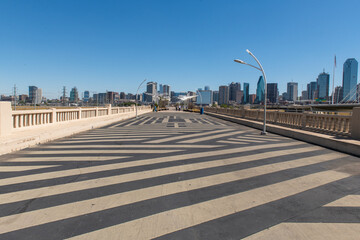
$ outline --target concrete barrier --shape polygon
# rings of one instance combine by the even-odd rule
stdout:
[[[103,108],[63,109],[59,109],[24,111],[12,111],[11,106],[9,102],[0,102],[0,126],[0,155],[12,152],[38,144],[43,143],[92,129],[101,127],[123,120],[135,117],[135,110],[133,107],[127,108]],[[150,106],[138,107],[138,115],[144,114],[152,111]]]
[[[360,107],[355,107],[357,108],[353,108],[353,112],[351,120],[351,137],[355,139],[360,140]]]
[[[283,126],[280,126],[272,124],[267,124],[267,131],[273,133],[292,138],[307,142],[328,148],[338,151],[353,155],[360,157],[360,141],[352,139],[345,138],[341,138],[334,136],[318,133],[300,129],[295,129]],[[263,129],[263,123],[257,121],[239,118],[239,117],[209,112],[204,112],[208,115],[215,117],[247,126],[261,130]]]

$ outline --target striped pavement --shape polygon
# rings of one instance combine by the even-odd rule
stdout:
[[[223,239],[360,239],[360,165],[359,158],[288,138],[272,134],[261,136],[257,130],[198,114],[174,112],[161,112],[148,114],[27,149],[0,157],[0,239]]]

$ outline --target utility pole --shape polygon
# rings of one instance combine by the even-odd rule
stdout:
[[[64,86],[63,86],[63,94],[62,99],[64,107],[65,105],[66,91],[66,87]]]
[[[16,89],[17,91],[16,87],[16,84],[14,84],[14,110],[16,110],[16,94],[17,96]]]

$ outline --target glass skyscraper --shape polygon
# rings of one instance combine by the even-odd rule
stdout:
[[[278,84],[276,83],[268,83],[267,86],[267,99],[268,99],[270,103],[278,103]]]
[[[356,91],[357,81],[358,67],[358,63],[355,58],[350,58],[345,61],[345,62],[343,66],[343,101],[347,102],[348,101],[355,101],[356,99]]]
[[[298,96],[298,83],[296,82],[288,82],[287,85],[287,97],[288,99],[286,100],[292,101],[296,101]]]
[[[264,76],[260,76],[258,82],[257,82],[256,99],[255,101],[256,103],[260,103],[264,102],[265,96],[265,83],[263,77]]]
[[[243,104],[248,104],[249,102],[249,83],[244,83],[243,98]]]
[[[317,82],[309,82],[311,83],[307,84],[308,100],[314,100],[316,94],[317,86]]]
[[[327,100],[329,96],[329,85],[330,75],[324,72],[318,75],[317,82],[317,97],[320,99],[325,99]]]

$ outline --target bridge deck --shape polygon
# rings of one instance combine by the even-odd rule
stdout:
[[[168,239],[338,239],[356,239],[360,234],[360,166],[359,158],[288,138],[272,134],[261,136],[256,130],[203,115],[177,112],[161,112],[143,115],[137,119],[131,119],[0,157],[0,239],[147,239],[151,238]]]

